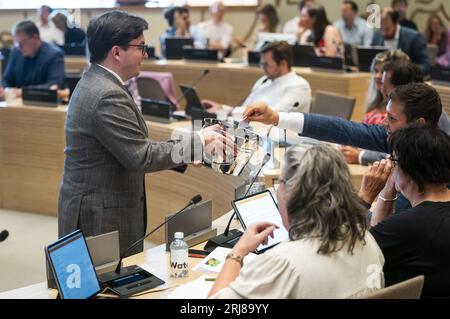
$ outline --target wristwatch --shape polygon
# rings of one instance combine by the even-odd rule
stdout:
[[[243,258],[241,256],[231,253],[229,253],[226,257],[226,259],[231,259],[236,261],[241,265],[239,266],[243,267]]]

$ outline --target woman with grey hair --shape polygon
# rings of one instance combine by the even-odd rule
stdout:
[[[385,260],[380,249],[374,239],[367,230],[366,209],[358,198],[352,184],[348,167],[339,151],[328,145],[305,146],[296,146],[287,150],[281,173],[280,185],[277,190],[278,203],[283,225],[276,225],[266,222],[256,223],[249,226],[224,263],[223,268],[209,294],[212,298],[347,298],[361,295],[384,285],[382,269]],[[290,240],[281,243],[270,250],[246,262],[245,257],[268,239],[277,227],[285,227],[289,233]]]

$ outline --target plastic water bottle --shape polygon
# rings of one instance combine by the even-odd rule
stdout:
[[[188,246],[184,239],[184,232],[176,232],[174,235],[174,240],[170,246],[170,276],[174,278],[182,278],[188,276]]]

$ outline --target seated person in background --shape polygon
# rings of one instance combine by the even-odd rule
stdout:
[[[381,16],[381,26],[380,30],[374,33],[372,41],[372,46],[384,46],[390,49],[400,49],[407,54],[414,63],[419,64],[424,74],[428,74],[430,69],[430,64],[425,39],[422,34],[412,29],[400,26],[398,13],[389,8],[383,8]]]
[[[406,0],[392,0],[391,6],[395,12],[399,13],[399,21],[401,26],[409,28],[413,30],[418,30],[416,23],[414,21],[407,19],[406,15],[407,13],[408,5],[408,1]]]
[[[433,44],[438,47],[437,58],[436,63],[441,66],[446,67],[450,67],[450,31],[446,27],[440,16],[436,14],[432,14],[428,19],[425,33],[425,37],[428,44]]]
[[[372,40],[373,32],[370,26],[367,21],[363,19],[358,16],[358,5],[354,1],[346,0],[342,2],[341,13],[342,18],[335,22],[334,25],[339,31],[341,36],[344,43],[355,45],[359,45],[370,46]]]
[[[386,114],[387,97],[383,91],[383,83],[382,79],[383,75],[383,66],[393,60],[402,60],[409,61],[409,57],[405,53],[400,50],[391,50],[379,53],[378,53],[372,61],[371,70],[371,83],[370,83],[366,98],[366,113],[364,117],[363,123],[368,124],[380,124],[384,121]]]
[[[221,1],[216,1],[211,5],[209,10],[212,16],[212,19],[198,24],[198,28],[199,28],[203,35],[207,40],[208,48],[213,49],[217,49],[225,56],[226,51],[230,49],[232,39],[233,31],[233,27],[229,24],[223,21],[225,13],[225,7]]]
[[[53,9],[46,5],[42,5],[37,11],[38,22],[36,24],[40,34],[42,41],[54,44],[60,45],[64,45],[64,35],[62,31],[56,28],[54,24],[49,20],[49,17],[53,11]]]
[[[84,45],[86,40],[86,33],[80,28],[73,26],[69,27],[67,13],[60,11],[55,11],[51,14],[50,18],[56,27],[64,33],[64,45],[69,45],[73,44],[78,45]]]
[[[384,272],[387,286],[421,275],[426,276],[422,293],[423,298],[450,298],[450,190],[446,187],[450,182],[450,138],[443,131],[434,128],[413,126],[398,130],[392,134],[389,140],[390,158],[382,163],[375,163],[368,176],[364,177],[362,184],[379,183],[378,187],[362,187],[360,194],[365,201],[371,203],[381,190],[375,207],[371,216],[371,233],[380,247],[385,258]],[[393,214],[397,192],[401,192],[412,204],[412,208],[399,213]]]
[[[274,111],[264,103],[255,103],[246,109],[243,116],[244,120],[255,121],[270,125],[275,125],[280,129],[287,129],[295,131],[300,135],[338,144],[349,145],[379,152],[388,153],[388,136],[398,129],[403,128],[414,123],[427,124],[436,128],[442,113],[442,106],[440,97],[435,88],[425,83],[410,83],[395,88],[390,97],[386,108],[387,116],[384,125],[369,125],[350,121],[337,117],[308,113],[287,113]],[[409,202],[399,201],[397,210],[406,206]]]
[[[383,81],[382,88],[384,96],[390,96],[397,86],[415,82],[417,83],[425,81],[423,75],[419,67],[415,64],[407,60],[398,59],[396,60],[392,60],[384,65],[383,70]],[[348,163],[353,164],[357,163],[366,165],[386,158],[386,152],[366,151],[348,147],[343,147],[342,150]],[[446,113],[442,112],[437,126],[450,136],[450,123]]]
[[[39,31],[34,23],[28,20],[24,20],[16,24],[13,29],[13,33],[15,41],[19,45],[11,50],[9,61],[3,74],[2,87],[18,88],[15,95],[21,97],[21,88],[25,86],[30,86],[43,89],[64,88],[65,82],[65,74],[64,53],[57,47],[40,40]],[[0,97],[4,94],[0,86]]]
[[[307,147],[295,146],[287,150],[281,171],[280,182],[277,192],[278,205],[284,227],[288,230],[290,239],[247,262],[245,257],[268,239],[278,225],[263,222],[250,225],[241,238],[231,251],[232,257],[227,259],[209,294],[213,298],[278,298],[282,299],[319,298],[349,298],[363,295],[384,285],[382,269],[384,262],[384,258],[377,244],[368,231],[366,210],[357,196],[352,184],[348,168],[340,152],[328,145],[316,145]],[[368,271],[371,265],[378,266],[373,281],[367,279],[374,273]],[[243,264],[238,261],[243,259]]]
[[[207,47],[205,38],[199,28],[195,26],[191,26],[189,11],[188,7],[180,7],[172,7],[167,9],[164,14],[164,18],[168,21],[169,27],[163,34],[160,39],[161,43],[161,50],[164,55],[165,49],[165,38],[181,37],[188,38],[193,38],[194,42],[194,47],[200,49],[204,49]]]
[[[340,34],[337,28],[332,25],[329,21],[324,7],[318,4],[310,3],[303,8],[302,13],[302,23],[304,23],[306,29],[312,30],[311,41],[315,47],[317,56],[338,57],[344,57],[344,45]]]
[[[258,25],[256,26],[252,36],[252,43],[247,47],[251,50],[259,51],[265,43],[259,40],[259,35],[261,32],[272,33],[281,33],[282,28],[278,14],[276,9],[272,4],[267,4],[262,7],[258,9],[256,13],[258,18]],[[242,42],[237,39],[237,43]]]
[[[291,70],[293,58],[293,54],[291,46],[285,41],[266,43],[261,52],[261,59],[260,63],[264,74],[255,84],[250,93],[242,105],[246,106],[256,102],[264,102],[273,105],[274,109],[285,112],[296,111],[308,112],[310,107],[311,99],[311,89],[309,83],[304,79]],[[209,100],[203,100],[202,104],[209,112],[214,113],[224,112],[235,117],[240,117],[245,109],[244,107],[233,107],[225,105]]]
[[[297,16],[286,22],[283,27],[283,33],[288,33],[297,34],[302,31],[305,31],[303,30],[298,30],[302,27],[301,22],[302,18],[301,17],[301,13],[303,9],[306,5],[307,3],[314,2],[314,0],[303,0],[298,3],[298,7]]]

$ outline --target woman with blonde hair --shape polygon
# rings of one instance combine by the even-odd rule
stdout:
[[[384,262],[384,258],[377,244],[368,231],[366,209],[353,188],[348,167],[339,151],[331,146],[323,144],[312,146],[295,146],[287,150],[277,191],[278,205],[283,225],[276,225],[265,222],[251,224],[239,241],[233,248],[208,296],[215,298],[345,298],[359,296],[384,285],[382,269]],[[288,231],[290,240],[283,242],[261,255],[246,262],[246,256],[267,240],[277,227],[285,227]]]

